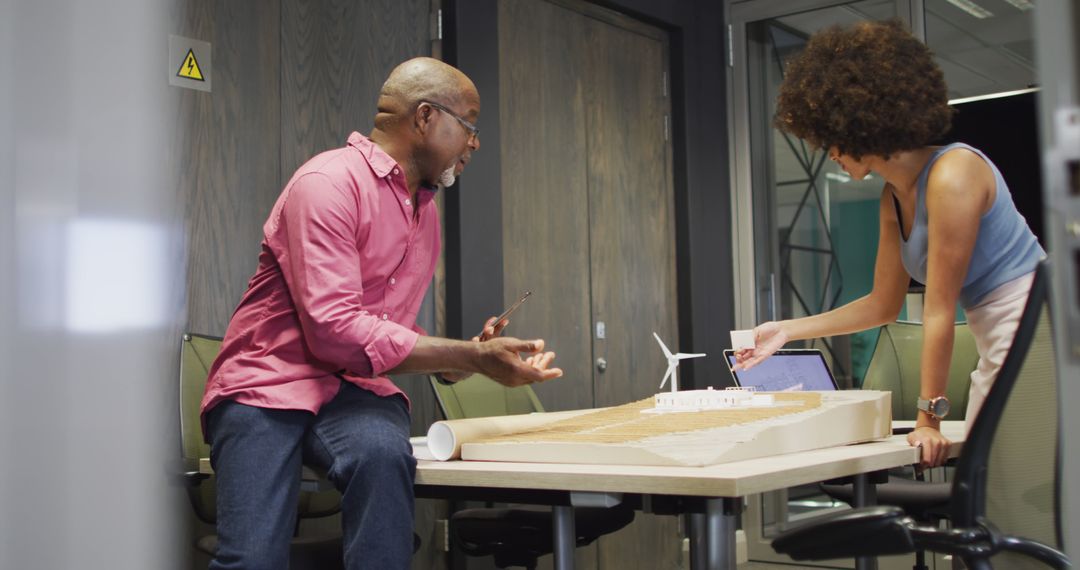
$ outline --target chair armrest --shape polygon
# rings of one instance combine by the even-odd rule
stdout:
[[[209,475],[195,471],[188,471],[181,474],[185,484],[189,487],[198,487],[202,482],[210,477]]]

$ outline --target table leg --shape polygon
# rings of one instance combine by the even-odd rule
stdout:
[[[865,473],[855,474],[853,483],[854,497],[854,506],[857,508],[876,504],[876,486],[870,483],[869,474]],[[878,566],[876,557],[858,557],[855,561],[856,570],[876,570]]]
[[[570,506],[553,506],[552,510],[554,570],[573,570],[574,564],[574,553],[576,545],[576,535],[574,515],[574,508]]]
[[[705,513],[689,513],[689,541],[690,549],[689,553],[691,570],[706,570],[708,561],[707,540],[707,522]]]
[[[737,499],[707,499],[706,504],[707,530],[707,542],[708,570],[736,570],[736,546],[735,541],[736,529]]]

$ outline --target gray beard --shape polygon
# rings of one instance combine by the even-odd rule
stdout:
[[[438,182],[439,186],[445,189],[451,186],[455,183],[456,179],[454,172],[455,167],[452,166],[442,172],[439,178]]]

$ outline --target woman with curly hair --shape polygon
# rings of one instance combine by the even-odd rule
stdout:
[[[872,292],[850,303],[820,315],[762,324],[755,328],[757,347],[739,352],[737,368],[751,368],[791,340],[850,334],[894,321],[902,308],[910,276],[925,284],[920,392],[916,428],[908,437],[909,444],[922,447],[922,464],[939,465],[945,461],[948,442],[939,431],[940,421],[947,413],[946,385],[953,344],[955,308],[959,300],[966,314],[981,359],[972,375],[966,419],[973,420],[991,385],[1012,342],[1036,266],[1045,253],[1015,206],[1005,182],[994,164],[978,150],[961,143],[929,146],[949,130],[951,114],[943,75],[927,47],[895,20],[829,28],[812,36],[803,52],[787,68],[778,99],[775,126],[829,152],[829,157],[855,180],[874,172],[885,180],[879,207],[880,229]]]

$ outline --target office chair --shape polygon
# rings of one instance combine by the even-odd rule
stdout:
[[[915,420],[917,415],[914,403],[920,391],[923,327],[921,323],[895,322],[882,327],[862,385],[862,389],[891,391],[892,414],[894,420]],[[877,481],[877,503],[898,506],[919,523],[930,524],[947,518],[951,485],[946,482],[926,482],[921,475],[889,473],[887,477]],[[971,372],[976,368],[979,358],[973,335],[967,324],[957,323],[954,332],[954,344],[948,376],[947,393],[954,410],[949,419],[964,419],[968,397]],[[854,505],[854,487],[849,477],[820,484],[818,488],[832,498]],[[925,552],[916,549],[913,570],[928,570],[925,560]]]
[[[519,506],[505,508],[474,508],[457,511],[450,517],[450,530],[454,544],[469,556],[493,556],[496,567],[523,566],[530,570],[536,569],[538,557],[553,552],[552,512],[548,507]],[[429,378],[441,411],[447,420],[519,414],[545,411],[530,386],[507,388],[484,376],[479,374],[453,384],[440,383],[433,375]],[[589,545],[598,538],[627,526],[634,519],[634,509],[622,504],[609,508],[574,508],[576,539],[576,546]]]
[[[1011,347],[1000,372],[968,434],[959,459],[949,501],[950,529],[922,525],[897,506],[867,507],[828,515],[782,533],[771,543],[776,551],[798,560],[812,560],[911,553],[919,548],[959,557],[970,570],[992,569],[994,563],[1012,569],[1040,564],[1056,568],[1070,568],[1069,559],[1053,545],[1061,545],[1059,514],[1060,472],[1057,464],[1059,431],[1056,374],[1048,310],[1049,268],[1045,261],[1038,266],[1028,300]]]
[[[199,472],[199,460],[209,457],[209,445],[204,441],[201,427],[200,406],[210,367],[220,350],[222,338],[188,333],[182,336],[180,375],[180,416],[183,469],[182,475],[189,500],[198,519],[209,525],[216,524],[216,497],[212,477]],[[294,569],[306,568],[331,570],[344,568],[341,535],[335,536],[295,536],[290,547],[290,567]],[[315,485],[306,482],[304,491],[300,493],[298,508],[297,532],[301,518],[316,518],[334,515],[340,511],[340,495],[329,482],[321,480]],[[217,549],[217,535],[207,535],[196,540],[195,548],[212,557]]]

